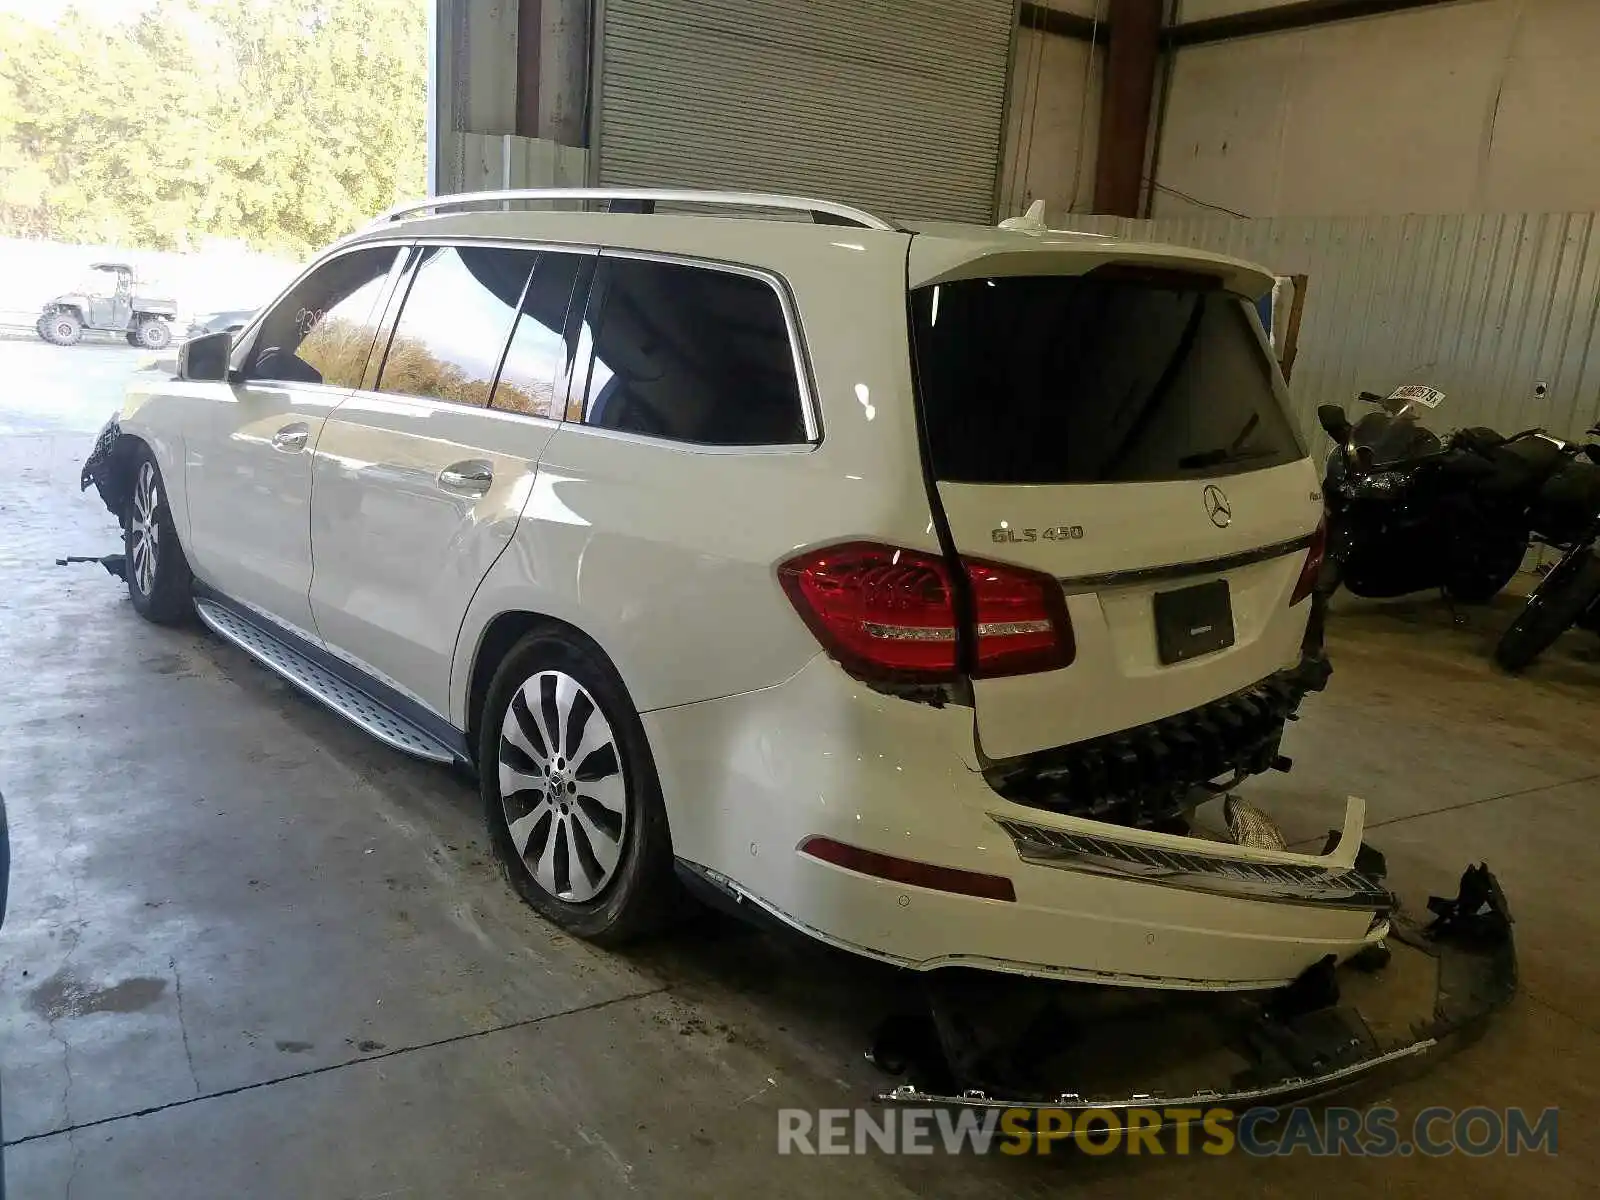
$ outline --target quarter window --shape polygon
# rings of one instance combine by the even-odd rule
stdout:
[[[244,375],[247,380],[353,387],[360,385],[376,333],[378,318],[377,306],[400,249],[386,246],[361,249],[342,254],[310,272],[265,317]]]
[[[424,397],[480,407],[487,405],[499,364],[538,252],[486,247],[428,246],[421,251],[376,384],[379,391]]]
[[[806,441],[800,389],[788,330],[778,293],[763,279],[714,268],[620,258],[603,258],[595,292],[599,304],[592,333],[594,351],[586,392],[583,421],[595,426],[687,442],[714,445],[784,445]]]

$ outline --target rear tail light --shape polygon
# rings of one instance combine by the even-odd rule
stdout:
[[[1328,533],[1325,517],[1319,524],[1313,535],[1306,559],[1291,598],[1291,606],[1298,604],[1313,592],[1325,557]]]
[[[949,571],[944,556],[874,543],[852,542],[810,551],[780,565],[779,578],[792,603],[824,648],[855,676],[869,681],[948,682],[959,673],[957,621]],[[962,558],[976,614],[974,674],[979,677],[1022,674],[1070,665],[1076,651],[1061,585],[1050,576],[1012,566]]]

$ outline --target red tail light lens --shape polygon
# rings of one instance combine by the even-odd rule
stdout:
[[[1314,589],[1326,554],[1327,536],[1326,518],[1319,522],[1313,536],[1304,565],[1291,597],[1291,606],[1298,604],[1309,596]]]
[[[852,542],[808,552],[782,564],[778,576],[792,603],[824,648],[856,677],[874,681],[939,682],[954,680],[958,671],[957,622],[947,566],[943,556],[874,543]],[[976,676],[1008,675],[1053,669],[1071,663],[1075,651],[1061,586],[1052,577],[1015,567],[964,559],[978,618]]]
[[[1075,658],[1075,641],[1060,582],[1048,575],[1019,568],[963,558],[971,585],[977,625],[975,677],[992,677],[1046,671],[1068,666]]]

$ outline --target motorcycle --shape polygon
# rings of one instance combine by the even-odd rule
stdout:
[[[1578,531],[1559,542],[1565,553],[1530,594],[1521,611],[1496,644],[1494,659],[1501,668],[1515,674],[1525,669],[1570,626],[1600,633],[1600,557],[1595,548],[1600,539],[1600,447],[1592,440],[1600,435],[1600,425],[1589,430],[1591,441],[1582,448],[1587,461],[1576,462],[1548,482],[1540,497],[1551,528]]]
[[[1341,406],[1327,404],[1318,409],[1319,422],[1335,443],[1326,460],[1323,491],[1328,518],[1328,552],[1318,590],[1326,600],[1341,585],[1360,597],[1387,598],[1438,587],[1458,604],[1482,604],[1496,596],[1518,571],[1538,525],[1553,520],[1539,509],[1540,492],[1576,452],[1571,446],[1534,428],[1506,438],[1487,428],[1461,429],[1443,440],[1423,423],[1419,409],[1433,411],[1445,394],[1427,386],[1408,385],[1385,397],[1363,392],[1360,398],[1376,407],[1352,425]]]

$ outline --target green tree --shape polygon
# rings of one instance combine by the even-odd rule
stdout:
[[[71,9],[53,25],[0,13],[0,233],[178,249],[208,235],[243,239],[260,248],[303,254],[337,237],[395,200],[422,192],[425,180],[426,0],[158,0],[128,24],[108,24]]]

